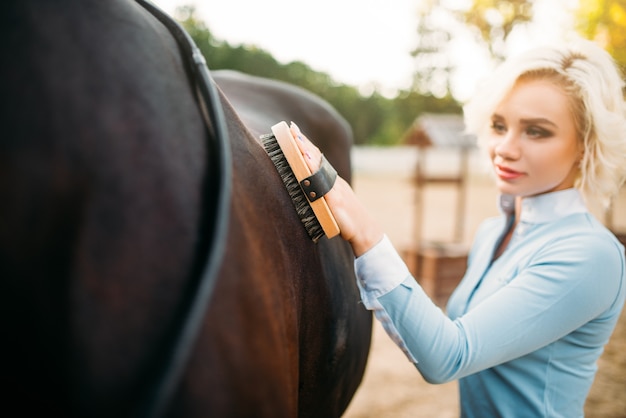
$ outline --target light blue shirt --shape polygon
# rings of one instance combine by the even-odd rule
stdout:
[[[469,256],[466,274],[450,298],[446,315],[426,296],[386,237],[373,248],[355,260],[355,269],[363,303],[368,309],[372,309],[391,337],[430,383],[441,383],[459,379],[462,417],[582,417],[584,404],[597,368],[596,363],[618,320],[626,294],[626,273],[624,248],[614,236],[587,211],[578,190],[569,189],[523,199],[520,219],[505,251],[493,262],[493,254],[511,218],[512,204],[506,195],[502,197],[503,216],[485,220],[479,229]]]

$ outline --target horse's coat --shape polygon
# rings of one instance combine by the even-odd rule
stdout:
[[[256,136],[270,132],[268,127],[281,120],[285,119],[290,122],[289,118],[297,123],[302,131],[315,140],[317,145],[321,148],[340,176],[349,182],[351,181],[351,169],[349,155],[352,142],[352,133],[349,124],[327,102],[303,89],[280,81],[257,77],[230,70],[213,71],[213,77],[231,102],[249,130]]]
[[[204,254],[203,221],[212,204],[202,200],[202,183],[206,168],[207,134],[175,43],[168,31],[141,7],[128,0],[9,0],[0,19],[4,57],[0,81],[0,299],[3,339],[0,375],[7,411],[14,405],[21,415],[135,416],[179,324],[175,315],[196,278]],[[296,121],[313,138],[338,141],[319,144],[343,177],[349,178],[348,144],[333,134],[316,134],[315,126],[345,131],[345,122],[328,112],[326,118],[311,119],[325,113],[317,101],[281,89],[248,95],[250,102],[288,92],[274,104],[289,103],[286,109],[251,104],[247,111],[233,92],[230,102],[222,97],[230,134],[233,159],[233,195],[226,254],[204,324],[169,412],[179,416],[340,416],[361,380],[369,347],[371,318],[358,302],[349,247],[338,238],[311,243],[274,168],[258,142],[257,133],[281,119]],[[243,124],[257,112],[268,114],[267,127]],[[293,113],[297,103],[307,103],[303,113]]]

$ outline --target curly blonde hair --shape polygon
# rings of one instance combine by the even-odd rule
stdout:
[[[492,114],[497,106],[518,81],[530,79],[545,79],[560,87],[570,98],[571,110],[579,137],[584,149],[584,154],[580,164],[580,172],[575,184],[586,200],[599,199],[603,205],[608,206],[626,178],[626,106],[623,93],[624,83],[619,70],[608,53],[592,41],[578,40],[570,44],[554,47],[542,47],[528,51],[503,63],[488,80],[480,86],[472,99],[464,107],[466,131],[477,136],[479,144],[484,146],[484,139],[489,128]]]

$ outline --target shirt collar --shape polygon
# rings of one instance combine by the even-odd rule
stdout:
[[[571,188],[563,190],[542,194],[535,196],[522,198],[521,220],[519,221],[534,224],[550,222],[575,213],[584,213],[588,212],[581,194],[577,188]],[[512,214],[515,209],[515,196],[504,194],[500,196],[500,210],[505,214]]]

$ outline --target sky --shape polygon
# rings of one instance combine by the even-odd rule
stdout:
[[[152,0],[171,15],[177,6],[183,4],[194,4],[199,17],[206,23],[213,35],[232,44],[254,44],[268,51],[278,60],[285,63],[296,60],[303,61],[315,70],[326,72],[339,82],[359,86],[375,83],[382,88],[396,89],[409,87],[413,68],[410,52],[414,47],[416,38],[418,0],[322,0],[310,1],[288,0],[221,0],[217,6],[211,0]]]
[[[312,69],[327,73],[336,81],[361,88],[365,93],[375,85],[381,93],[392,97],[398,89],[409,89],[415,68],[414,61],[410,54],[417,42],[417,16],[422,0],[319,0],[313,1],[291,0],[223,0],[218,3],[210,0],[152,0],[159,6],[173,16],[177,6],[195,5],[198,18],[205,22],[214,36],[233,45],[242,44],[255,45],[269,52],[278,60],[284,63],[297,60],[307,63]],[[490,63],[469,45],[461,42],[454,46],[454,55],[459,68],[453,87],[456,97],[463,100],[471,94],[477,81],[490,71]],[[567,24],[563,9],[563,3],[575,0],[543,0],[539,2],[551,5],[538,16],[538,23],[542,26],[535,36],[542,39],[560,36],[559,27]],[[526,33],[517,47],[522,48],[530,46],[534,37]]]

